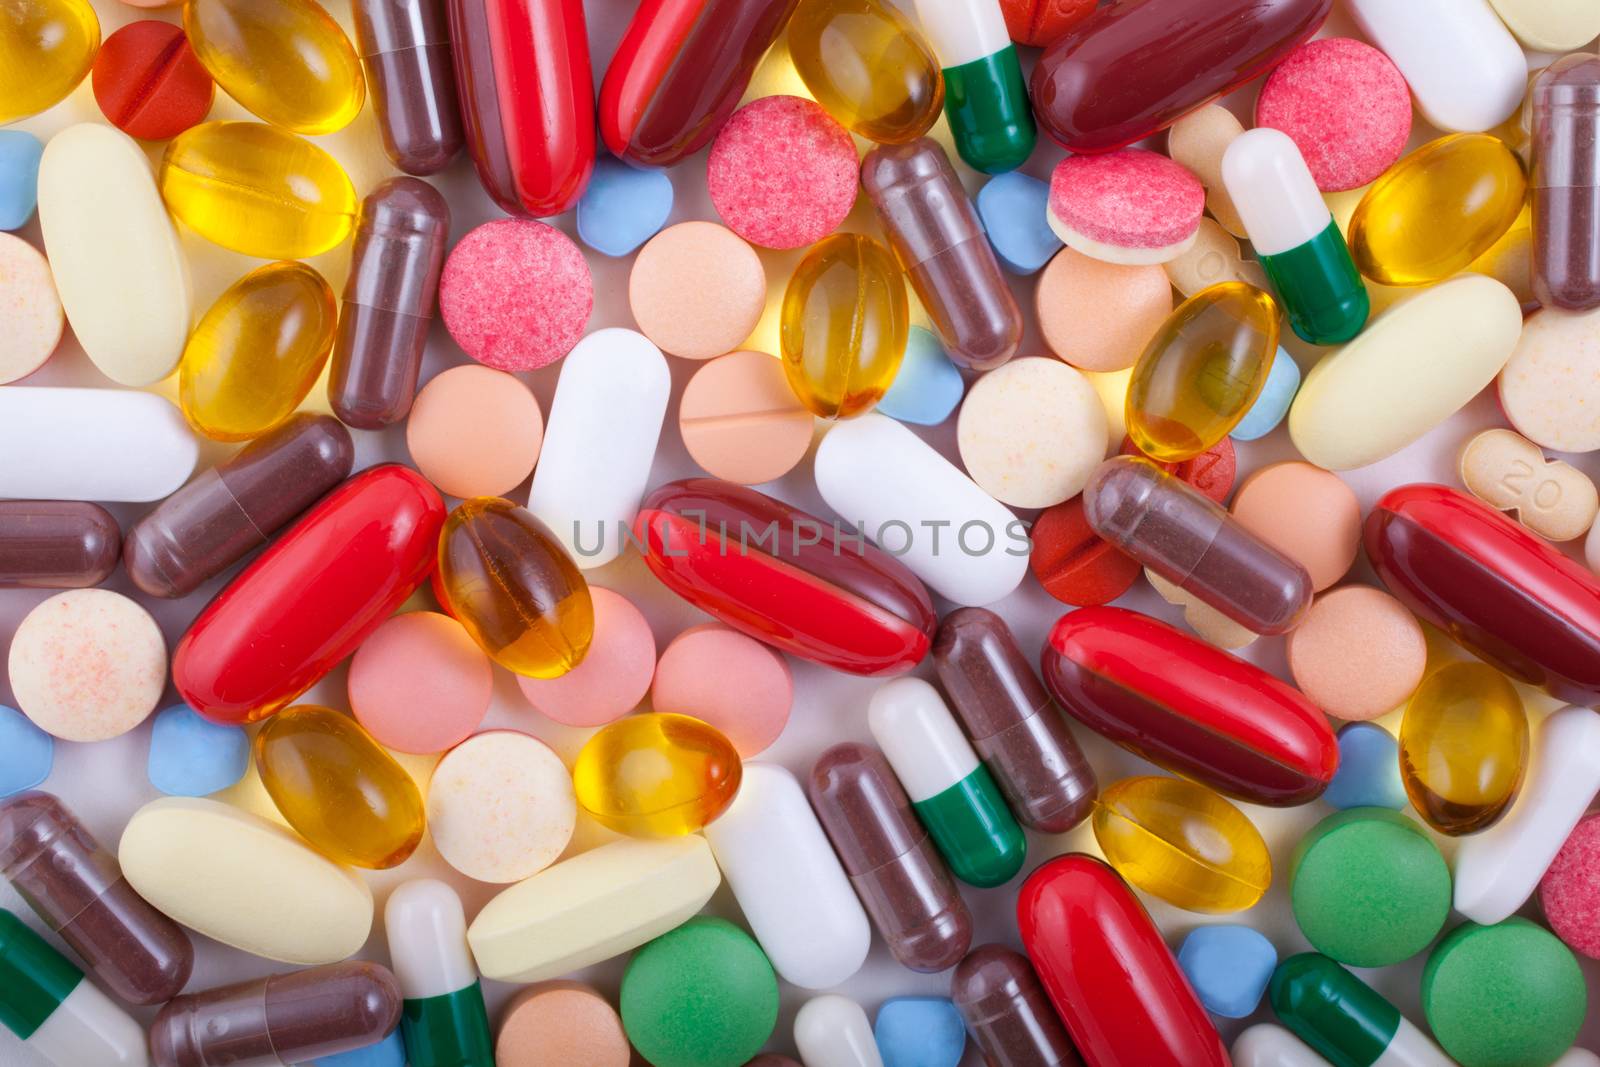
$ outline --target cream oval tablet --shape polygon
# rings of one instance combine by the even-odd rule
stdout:
[[[188,273],[176,233],[156,186],[147,157],[134,140],[111,126],[87,123],[65,128],[46,144],[39,168],[38,214],[46,252],[66,316],[86,354],[107,377],[122,385],[138,387],[161,381],[176,368],[188,336],[192,310]]]
[[[1497,14],[1518,40],[1532,50],[1559,54],[1577,50],[1600,35],[1600,5],[1591,0],[1490,0]]]
[[[1482,275],[1466,274],[1453,277],[1394,306],[1372,321],[1356,339],[1318,363],[1307,375],[1287,418],[1291,438],[1305,459],[1328,470],[1346,470],[1374,463],[1409,445],[1465,405],[1495,377],[1513,353],[1522,330],[1521,306],[1506,285]]]
[[[1091,473],[1107,455],[1109,440],[1104,408],[1094,388],[1080,371],[1054,358],[1032,357],[1014,360],[980,376],[967,393],[958,418],[957,439],[962,462],[977,485],[1001,503],[1020,508],[1045,508],[1080,494]]]
[[[163,499],[181,487],[195,468],[199,447],[180,411],[166,399],[152,393],[121,390],[10,386],[0,389],[0,485],[0,498],[87,500],[102,502],[145,502]]]
[[[1539,447],[1515,432],[1497,427],[1474,436],[1464,447],[1459,458],[1459,471],[1464,485],[1474,495],[1500,510],[1513,512],[1522,524],[1551,541],[1575,540],[1591,528],[1600,509],[1600,495],[1591,479],[1563,460],[1546,460]]]
[[[325,964],[345,960],[361,949],[370,932],[374,900],[365,882],[356,873],[322,857],[285,828],[230,805],[205,798],[163,797],[150,802],[133,814],[122,835],[117,857],[128,883],[154,907],[185,926],[232,947],[271,960],[303,965]]]

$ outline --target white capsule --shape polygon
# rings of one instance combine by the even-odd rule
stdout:
[[[904,677],[883,684],[869,700],[868,727],[914,805],[934,797],[970,776],[979,766],[977,755],[935,687],[920,678]]]
[[[797,1013],[794,1026],[795,1041],[805,1067],[883,1067],[883,1061],[864,1010],[855,1000],[843,996],[829,994],[811,998]]]
[[[78,982],[47,1018],[24,1043],[47,1060],[62,1067],[145,1067],[149,1063],[144,1029],[86,978]]]
[[[147,502],[163,499],[182,486],[194,469],[199,447],[179,410],[164,398],[151,393],[126,390],[8,386],[0,389],[0,498]]]
[[[986,58],[1010,46],[1012,42],[999,4],[994,0],[915,0],[916,16],[942,68],[950,69]]]
[[[1333,218],[1296,144],[1283,132],[1270,128],[1256,128],[1239,135],[1228,146],[1222,160],[1222,179],[1258,255],[1273,256],[1292,250],[1322,234]]]
[[[1582,1048],[1574,1047],[1562,1055],[1551,1067],[1600,1067],[1600,1055]]]
[[[1232,1046],[1231,1055],[1234,1067],[1331,1067],[1328,1062],[1285,1028],[1271,1023],[1261,1023],[1248,1028],[1239,1035]]]
[[[394,973],[404,1000],[420,1000],[457,992],[476,983],[479,977],[468,947],[463,907],[454,889],[440,880],[418,879],[404,883],[391,892],[384,909],[384,919]]]

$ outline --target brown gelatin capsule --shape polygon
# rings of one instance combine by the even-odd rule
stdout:
[[[260,546],[348,476],[354,463],[354,447],[347,430],[330,416],[301,413],[251,443],[168,498],[129,531],[124,546],[124,563],[135,585],[150,596],[183,597]]]
[[[346,424],[359,429],[378,429],[403,419],[411,409],[437,294],[450,226],[448,202],[429,184],[414,178],[397,177],[382,183],[363,201],[330,369],[328,392],[331,409]]]
[[[1533,159],[1531,194],[1533,224],[1533,289],[1542,305],[1582,311],[1600,305],[1600,55],[1579,53],[1562,57],[1535,78],[1532,89]]]
[[[353,5],[356,39],[386,153],[399,169],[414,175],[434,174],[448,165],[462,149],[465,140],[457,99],[447,18],[443,0],[357,0]]]
[[[121,532],[114,518],[102,507],[85,501],[0,501],[0,587],[55,588],[84,588],[98,585],[114,571],[121,553]]]
[[[369,962],[349,961],[247,981],[173,999],[159,1012],[150,1028],[150,1049],[155,1067],[215,1067],[223,1064],[240,1066],[306,1062],[378,1042],[399,1023],[403,1002],[395,978],[387,968]]]
[[[813,768],[808,787],[811,802],[863,905],[896,959],[910,970],[931,974],[953,967],[969,949],[974,925],[950,873],[923,825],[916,819],[909,798],[883,756],[871,746],[844,742],[824,752]]]
[[[1083,1062],[1026,957],[998,944],[977,947],[957,966],[951,981],[951,997],[989,1067],[1082,1067]]]
[[[1065,833],[1091,814],[1097,792],[1096,776],[1059,712],[1018,646],[1003,618],[983,608],[965,607],[946,615],[933,646],[933,662],[939,679],[981,760],[989,768],[1018,818],[1030,828],[1047,833]]]
[[[0,871],[35,912],[85,961],[105,986],[125,1001],[140,1005],[160,1003],[178,995],[190,976],[194,956],[192,944],[183,929],[140,897],[124,879],[115,855],[104,849],[57,797],[42,791],[27,791],[0,802]]]

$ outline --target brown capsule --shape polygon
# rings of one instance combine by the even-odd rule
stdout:
[[[98,585],[114,571],[121,552],[121,533],[115,519],[102,507],[84,501],[0,501],[0,587],[15,586],[31,588],[83,588]]]
[[[357,0],[353,5],[357,46],[361,56],[386,153],[399,169],[414,175],[434,174],[448,165],[462,149],[465,139],[457,100],[447,16],[443,0]]]
[[[1083,1067],[1083,1062],[1026,957],[998,944],[980,946],[963,959],[952,976],[951,997],[989,1067]]]

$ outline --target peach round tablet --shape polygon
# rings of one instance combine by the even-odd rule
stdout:
[[[707,187],[714,209],[735,233],[757,246],[788,250],[812,244],[833,232],[851,211],[858,190],[859,161],[852,136],[817,103],[799,96],[777,95],[759,98],[733,114],[717,135],[707,158]]]
[[[651,694],[654,711],[692,716],[711,724],[726,736],[743,758],[751,758],[771,745],[784,730],[793,704],[793,682],[790,667],[781,655],[755,639],[720,624],[706,624],[683,631],[669,643],[657,664]]]
[[[1122,264],[1159,264],[1177,257],[1193,244],[1205,206],[1205,190],[1197,176],[1161,154],[1141,149],[1128,148],[1102,155],[1070,156],[1059,163],[1052,174],[1047,213],[1052,230],[1070,247],[1095,258]]]
[[[761,352],[739,351],[711,360],[698,369],[685,387],[679,406],[679,431],[690,456],[713,477],[751,486],[773,480],[791,471],[805,456],[813,437],[814,417],[792,393],[779,359]]]
[[[636,708],[650,687],[657,648],[647,620],[629,600],[610,590],[590,584],[594,630],[589,650],[577,667],[558,677],[545,679],[517,676],[518,685],[533,708],[552,720],[572,727],[595,727],[614,721]]]
[[[1517,430],[1538,445],[1560,452],[1588,452],[1600,449],[1600,309],[1578,312],[1546,307],[1528,318],[1513,353],[1498,375],[1499,399],[1508,419]]]
[[[1104,262],[1068,248],[1057,253],[1041,274],[1036,291],[1036,308],[1041,332],[1049,349],[1066,362],[1087,371],[1115,371],[1132,367],[1172,310],[1172,287],[1166,272],[1158,265],[1131,266]]]
[[[500,1067],[628,1067],[632,1053],[619,1016],[609,1003],[589,985],[570,981],[551,981],[528,987],[516,996],[505,1012],[496,1041],[495,1062]]]
[[[576,800],[570,772],[550,747],[532,735],[510,730],[494,730],[474,735],[446,753],[434,768],[427,794],[427,822],[436,847],[445,860],[460,873],[480,881],[500,884],[521,881],[555,862],[570,841],[576,822]]]
[[[1001,503],[1018,508],[1046,508],[1077,495],[1106,455],[1109,443],[1105,411],[1098,394],[1081,372],[1055,359],[1032,357],[1016,360],[980,376],[969,390],[958,415],[957,444],[963,465],[977,485]]]
[[[1291,675],[1302,692],[1327,713],[1343,720],[1362,721],[1380,717],[1403,705],[1422,680],[1427,662],[1426,642],[1421,626],[1406,607],[1386,592],[1366,585],[1349,585],[1318,595],[1302,623],[1287,636],[1287,656]]]
[[[1355,560],[1361,535],[1361,511],[1355,493],[1336,475],[1305,462],[1293,461],[1266,466],[1248,477],[1236,492],[1231,511],[1242,525],[1305,567],[1317,592],[1332,586],[1347,573]]]
[[[453,339],[472,358],[488,366],[505,371],[535,370],[565,356],[580,338],[591,314],[594,296],[592,278],[580,249],[566,234],[544,223],[525,219],[501,219],[486,223],[469,232],[451,251],[442,272],[438,294],[441,317]]]
[[[464,365],[446,370],[429,381],[418,393],[406,423],[406,442],[416,468],[445,494],[458,497],[503,496],[529,476],[538,458],[543,439],[544,419],[536,397],[517,377],[484,366]]]
[[[62,308],[46,258],[29,243],[11,234],[0,233],[0,319],[6,326],[0,333],[0,384],[12,382],[32,373],[46,362],[60,342],[65,322]]]
[[[753,247],[727,228],[707,221],[688,221],[664,229],[639,250],[629,278],[629,303],[639,329],[664,352],[684,358],[707,359],[737,350],[758,323],[766,300],[767,282],[761,262]]]
[[[493,689],[492,667],[488,658],[457,620],[437,612],[419,611],[396,615],[382,624],[359,648],[351,661],[347,686],[352,710],[359,723],[382,745],[401,752],[423,754],[445,751],[472,734],[488,711]]]
[[[126,596],[99,588],[62,592],[40,603],[25,616],[12,638],[8,661],[9,679],[19,709],[44,731],[63,740],[83,742],[98,741],[120,736],[141,723],[157,706],[166,680],[167,660],[164,637],[148,611]]]

